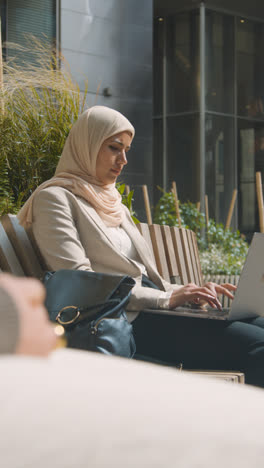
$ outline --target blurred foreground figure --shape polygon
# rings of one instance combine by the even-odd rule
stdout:
[[[46,309],[43,304],[45,296],[45,291],[40,282],[34,279],[20,278],[13,277],[7,274],[0,274],[0,353],[14,353],[23,354],[46,355],[55,347],[57,339],[53,327],[49,321]]]
[[[263,432],[264,396],[263,390],[248,386],[234,385],[192,375],[169,368],[126,359],[73,350],[58,350],[47,358],[7,356],[0,358],[1,387],[0,396],[0,466],[4,468],[137,468],[224,468],[262,468],[264,455]]]
[[[212,468],[233,467],[248,468],[263,467],[264,448],[262,432],[264,408],[264,390],[246,386],[233,385],[180,372],[174,369],[95,353],[69,350],[59,350],[43,358],[56,346],[56,338],[43,306],[44,294],[42,286],[35,280],[13,278],[8,275],[0,275],[0,338],[1,350],[0,365],[1,384],[0,395],[0,466],[4,468],[136,468]],[[35,354],[40,356],[21,356],[21,354]]]

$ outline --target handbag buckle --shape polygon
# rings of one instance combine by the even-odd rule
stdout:
[[[76,306],[66,306],[60,310],[56,318],[56,321],[62,325],[68,325],[73,323],[77,320],[80,315],[80,311],[78,307]],[[64,311],[68,309],[74,309],[76,314],[73,319],[66,321],[61,320],[61,316],[63,312]]]

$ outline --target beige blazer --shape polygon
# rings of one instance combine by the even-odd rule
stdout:
[[[106,231],[104,223],[93,207],[85,200],[73,194],[65,188],[52,186],[41,191],[35,196],[33,206],[33,222],[32,229],[35,238],[48,269],[52,270],[65,269],[73,269],[92,270],[98,272],[118,274],[126,274],[136,279],[136,285],[133,289],[128,309],[138,311],[148,307],[157,309],[160,292],[156,289],[141,287],[141,271],[134,261],[120,253],[111,235]],[[125,208],[125,217],[122,226],[132,240],[142,262],[145,266],[150,279],[163,291],[169,291],[175,289],[172,285],[161,278],[151,258],[151,254],[148,246],[139,232],[131,218],[129,211]]]

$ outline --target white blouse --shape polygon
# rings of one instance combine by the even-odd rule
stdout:
[[[143,274],[148,275],[145,266],[141,263],[140,258],[136,249],[131,239],[125,230],[120,226],[118,227],[107,227],[108,232],[113,234],[110,239],[115,239],[115,245],[121,253],[127,257],[135,262],[140,269]],[[159,308],[164,309],[169,309],[169,302],[172,292],[160,291],[160,296],[158,300],[158,304]]]

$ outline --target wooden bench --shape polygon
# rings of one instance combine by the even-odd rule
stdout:
[[[202,273],[200,262],[197,240],[195,233],[189,229],[159,225],[148,225],[144,223],[137,224],[139,230],[149,246],[153,255],[153,259],[160,274],[164,279],[174,284],[184,285],[190,283],[194,283],[201,286],[207,282],[212,281],[218,283],[229,282],[235,285],[238,285],[239,275],[208,275],[204,277]],[[224,307],[230,307],[230,299],[220,294],[219,299]]]
[[[203,279],[200,264],[197,243],[195,234],[191,231],[186,229],[161,225],[149,225],[142,223],[137,225],[139,230],[151,249],[155,263],[160,274],[163,278],[172,283],[181,284],[186,284],[193,282],[199,285],[203,285]]]
[[[196,279],[202,278],[198,261],[194,261],[193,256],[197,254],[197,245],[195,236],[191,233],[180,234],[176,228],[172,230],[166,226],[160,228],[155,225],[151,226],[144,224],[139,224],[139,229],[149,246],[153,256],[153,261],[156,263],[159,273],[170,282],[170,278],[174,283],[185,284]],[[0,226],[0,270],[11,273],[18,276],[30,276],[42,279],[45,269],[45,265],[32,236],[30,232],[26,232],[22,226],[18,223],[16,216],[11,214],[2,216]],[[237,372],[232,372],[194,371],[194,372],[212,376],[233,382],[244,383],[244,374]],[[188,252],[189,242],[192,246],[190,252]],[[176,248],[178,253],[175,258],[174,252]],[[169,263],[164,259],[170,258]],[[168,233],[170,229],[171,237]],[[182,244],[181,239],[185,242]]]
[[[137,226],[148,245],[152,253],[152,258],[161,276],[166,280],[174,284],[184,285],[191,282],[199,285],[203,285],[205,281],[210,280],[211,281],[220,282],[220,276],[211,277],[207,279],[203,277],[201,269],[197,240],[194,232],[184,228],[171,227],[162,225],[150,225],[140,222]],[[196,371],[191,372],[208,375],[238,383],[244,383],[244,374],[240,372],[218,371],[204,371],[202,370]],[[218,296],[224,307],[229,307],[229,300],[224,296]],[[228,277],[228,281],[237,284],[239,277]]]

